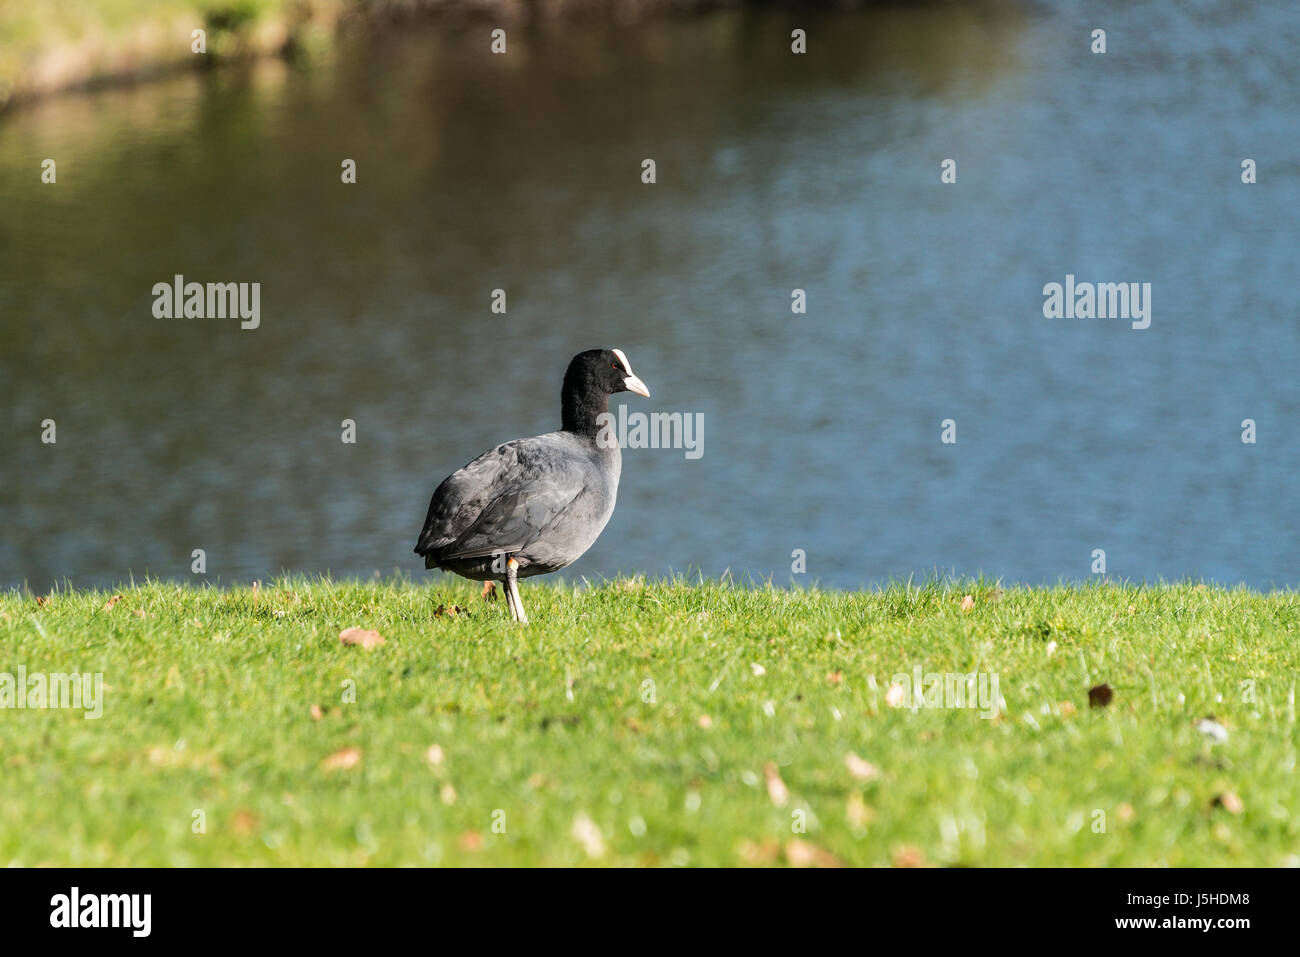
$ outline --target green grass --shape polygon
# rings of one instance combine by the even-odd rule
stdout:
[[[474,583],[339,583],[291,579],[250,591],[153,584],[130,589],[107,611],[108,592],[60,591],[41,604],[14,591],[0,597],[0,672],[103,672],[106,691],[100,720],[72,710],[0,710],[0,864],[45,865],[721,865],[801,862],[817,850],[855,865],[1300,865],[1300,792],[1295,705],[1300,595],[1184,586],[1005,589],[983,582],[859,593],[623,580],[586,588],[531,582],[523,587],[532,625],[512,625],[503,602],[480,603]],[[920,665],[928,672],[996,672],[1006,711],[991,720],[970,709],[896,709],[885,702],[892,677]],[[371,649],[341,645],[339,630],[356,625],[380,630],[387,644]],[[1089,708],[1088,688],[1105,681],[1116,691],[1108,708]],[[324,759],[350,747],[362,753],[355,767],[329,770]],[[870,781],[852,775],[844,758],[850,751],[879,769]],[[1194,725],[1211,714],[1229,731],[1220,744]],[[434,616],[439,603],[466,605],[470,617]],[[789,793],[783,806],[772,798],[772,770]],[[443,749],[439,765],[426,758],[432,744]],[[203,811],[205,833],[194,833],[195,811]]]

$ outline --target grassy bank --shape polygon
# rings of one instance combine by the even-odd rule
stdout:
[[[0,597],[0,673],[102,672],[102,718],[71,710],[0,710],[0,864],[355,864],[894,864],[1183,865],[1300,864],[1300,783],[1296,770],[1295,678],[1300,667],[1300,597],[1184,586],[999,589],[986,584],[850,593],[621,581],[595,587],[525,586],[531,626],[512,626],[503,603],[483,604],[471,583],[436,579],[432,585],[284,581],[254,589],[219,590],[156,584],[120,591]],[[996,718],[972,708],[897,707],[896,675],[922,671],[997,674],[1001,708]],[[380,632],[383,645],[343,645],[339,632],[354,625]],[[1089,689],[1107,683],[1114,692],[1108,707],[1089,707]],[[437,613],[458,603],[470,614]]]
[[[443,17],[455,22],[484,17],[503,27],[573,17],[605,17],[624,23],[659,14],[699,11],[741,5],[741,0],[152,0],[147,4],[132,0],[42,0],[38,3],[0,4],[0,108],[71,88],[142,79],[183,69],[202,69],[222,60],[278,55],[326,44],[344,20],[366,25],[416,17]],[[193,31],[205,30],[206,51],[200,56],[193,51]]]

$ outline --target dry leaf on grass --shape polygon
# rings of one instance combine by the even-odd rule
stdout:
[[[148,759],[151,764],[157,767],[175,768],[182,766],[185,762],[184,754],[173,747],[155,746],[148,751]]]
[[[788,790],[780,775],[776,763],[768,761],[764,767],[764,775],[769,796],[775,806],[782,807],[787,803],[789,796]]]
[[[435,743],[429,746],[425,754],[427,762],[434,766],[440,765],[444,759],[444,752],[440,745]]]
[[[837,685],[843,683],[843,675],[841,671],[836,671],[827,675],[827,680],[829,683]]]
[[[460,837],[458,843],[461,850],[468,853],[472,853],[481,850],[483,843],[482,833],[472,830],[463,833]]]
[[[1241,798],[1233,792],[1225,792],[1215,796],[1212,806],[1221,808],[1234,815],[1240,815],[1244,810],[1244,804]]]
[[[356,627],[351,627],[340,632],[339,637],[342,644],[350,646],[359,646],[367,649],[385,644],[385,640],[378,631]]]
[[[49,604],[51,600],[49,597],[35,596],[35,601],[38,606],[43,606]]]
[[[440,792],[440,797],[443,803],[449,806],[455,804],[457,797],[457,793],[454,787],[449,783],[443,785]]]
[[[962,599],[961,606],[961,610],[968,613],[974,609],[975,605],[975,600],[973,595],[967,595]]]
[[[605,852],[605,843],[599,828],[591,818],[584,813],[580,813],[574,821],[571,832],[572,837],[580,843],[589,857],[594,858],[602,856]]]
[[[470,617],[468,610],[456,604],[450,605],[440,604],[434,613],[435,617],[455,617],[459,616]]]
[[[707,714],[702,714],[698,719],[698,726],[702,729],[707,730],[713,727],[713,719]]]
[[[893,866],[900,868],[917,868],[926,866],[924,853],[918,848],[911,846],[903,845],[894,849],[892,856]]]
[[[791,867],[800,868],[810,867],[829,868],[836,868],[842,866],[839,860],[826,850],[811,843],[797,838],[792,838],[785,844],[785,853],[787,861]]]
[[[879,770],[873,765],[852,752],[847,752],[844,759],[845,764],[851,776],[858,780],[867,781],[875,779],[879,776]]]
[[[779,842],[773,838],[765,838],[760,844],[748,840],[741,842],[737,849],[738,856],[747,864],[756,866],[774,863],[779,858],[781,851]]]
[[[766,674],[765,668],[761,664],[754,662],[756,663],[751,663],[751,667],[752,673],[756,676],[762,676]]]
[[[1112,700],[1114,693],[1112,688],[1106,682],[1095,686],[1089,689],[1088,694],[1090,707],[1096,708],[1108,706]]]
[[[362,753],[360,749],[353,747],[349,747],[336,752],[323,760],[322,767],[326,770],[347,770],[356,766],[361,762]]]
[[[109,598],[101,610],[106,611],[111,610],[123,597],[120,593]]]
[[[257,816],[248,810],[240,809],[231,819],[230,828],[237,836],[248,836],[254,832],[260,822]]]
[[[905,699],[906,693],[900,684],[895,683],[890,685],[886,693],[885,699],[887,704],[891,707],[896,708],[902,705]]]
[[[312,704],[310,708],[310,714],[313,721],[319,721],[323,718],[324,714],[323,710],[319,704]]]

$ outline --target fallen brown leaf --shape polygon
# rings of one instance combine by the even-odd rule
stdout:
[[[885,699],[887,704],[891,707],[897,708],[903,704],[906,694],[903,688],[900,684],[895,683],[890,685],[886,693]]]
[[[911,846],[904,845],[895,848],[892,854],[892,864],[898,868],[918,868],[926,866],[924,853],[918,848]]]
[[[1233,792],[1225,792],[1216,796],[1213,802],[1213,806],[1221,808],[1234,815],[1240,815],[1244,810],[1244,804],[1241,798]]]
[[[785,844],[785,853],[787,861],[791,867],[800,868],[808,867],[835,868],[842,866],[839,860],[828,851],[809,842],[796,838],[792,838]]]
[[[975,605],[975,600],[973,595],[967,595],[962,599],[961,606],[961,610],[968,613],[974,609]]]
[[[101,610],[105,611],[111,610],[123,597],[120,593],[111,597],[105,604]]]
[[[737,854],[745,863],[756,866],[770,864],[776,861],[781,853],[780,843],[775,839],[769,837],[758,843],[747,840],[742,842],[737,849]]]
[[[323,710],[319,704],[312,704],[310,708],[310,713],[312,720],[319,721],[323,718],[324,714]]]
[[[351,627],[340,632],[339,637],[342,644],[350,646],[360,646],[367,649],[385,644],[385,640],[379,632],[375,630],[364,629],[357,627]]]
[[[484,582],[483,589],[481,595],[482,600],[490,602],[495,602],[498,598],[495,581],[489,580]]]
[[[452,617],[461,616],[470,617],[470,613],[464,607],[454,604],[449,606],[441,603],[435,611],[435,617]]]
[[[323,760],[322,767],[326,770],[347,770],[356,766],[361,762],[362,753],[359,748],[349,747],[336,752]]]
[[[259,823],[258,817],[249,811],[241,809],[235,813],[231,820],[230,827],[233,832],[240,836],[247,836],[255,831]]]
[[[873,765],[852,752],[847,752],[844,758],[845,764],[851,776],[859,780],[868,781],[879,777],[879,770]]]
[[[584,813],[580,813],[575,819],[571,831],[572,837],[580,843],[589,857],[598,858],[605,853],[605,845],[602,833],[594,821]]]
[[[463,833],[459,839],[459,846],[462,851],[471,853],[479,851],[483,845],[483,839],[481,833],[477,831],[471,830]]]
[[[789,795],[787,787],[781,778],[776,763],[768,761],[764,767],[764,775],[769,796],[775,806],[782,807],[787,803]]]
[[[829,683],[837,685],[843,683],[843,675],[841,671],[836,671],[827,675],[827,680]]]
[[[1095,686],[1089,689],[1088,694],[1090,707],[1096,708],[1108,706],[1112,700],[1114,693],[1112,688],[1106,682]]]

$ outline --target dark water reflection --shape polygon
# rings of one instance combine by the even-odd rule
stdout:
[[[844,587],[941,569],[1035,582],[1087,578],[1093,548],[1105,548],[1112,575],[1291,585],[1300,565],[1300,509],[1296,504],[1297,243],[1300,15],[1288,5],[1111,3],[1080,20],[1072,4],[898,10],[823,19],[728,15],[619,28],[585,25],[514,37],[508,57],[486,57],[479,35],[418,26],[348,43],[324,61],[251,67],[50,101],[0,120],[0,382],[5,408],[0,475],[0,585],[117,582],[132,574],[188,578],[192,548],[207,550],[209,578],[235,582],[287,570],[355,575],[423,570],[410,551],[435,481],[493,443],[557,425],[559,380],[569,355],[594,345],[623,347],[654,395],[628,408],[704,413],[705,453],[693,462],[679,451],[629,450],[614,522],[570,575],[724,568],[789,582],[792,549],[807,550],[808,577]],[[1083,280],[1152,282],[1153,323],[1143,332],[1116,321],[1043,319],[1041,288],[1069,272]],[[153,319],[151,287],[173,277],[262,283],[262,327],[243,333],[233,321]],[[787,53],[791,26],[810,29],[810,55]],[[1111,54],[1089,54],[1087,33],[1106,26]],[[958,159],[958,185],[937,183],[943,158]],[[42,158],[57,158],[58,186],[38,182]],[[640,185],[641,158],[657,159],[658,185]],[[1245,156],[1259,162],[1259,185],[1238,182]],[[342,158],[358,161],[358,185],[339,184]],[[809,314],[790,314],[792,288],[808,290]],[[508,290],[508,316],[488,311],[493,288]],[[958,421],[958,444],[939,444],[944,418]],[[358,444],[340,442],[342,419],[357,420]],[[1257,421],[1258,444],[1240,443],[1242,419]],[[57,420],[57,445],[39,442],[44,418]]]

